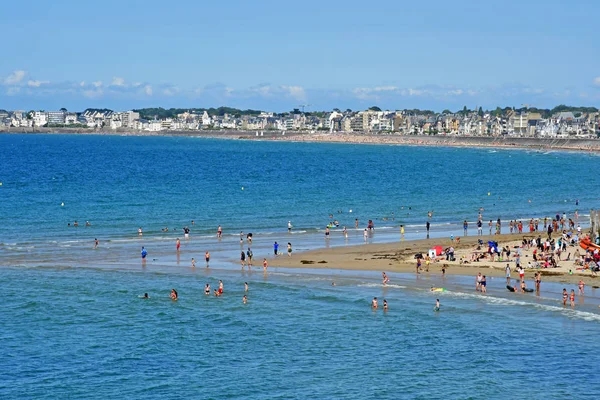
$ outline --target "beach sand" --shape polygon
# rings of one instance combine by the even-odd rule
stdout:
[[[479,272],[489,277],[505,277],[505,268],[508,261],[512,269],[511,278],[518,279],[519,275],[514,270],[515,266],[514,257],[515,252],[511,253],[510,261],[505,260],[492,262],[488,259],[478,262],[465,263],[461,260],[469,260],[474,251],[487,251],[487,240],[497,241],[500,247],[508,245],[513,251],[515,246],[519,246],[524,238],[536,237],[541,234],[542,239],[546,237],[544,232],[513,234],[474,236],[461,237],[459,244],[454,243],[448,238],[436,238],[380,244],[368,244],[353,246],[324,248],[293,254],[292,258],[284,254],[271,260],[270,264],[275,267],[298,268],[313,268],[378,271],[405,273],[416,273],[416,261],[413,256],[417,253],[427,254],[428,249],[438,245],[444,248],[454,245],[456,261],[447,261],[443,258],[431,263],[429,271],[421,274],[441,274],[442,265],[446,265],[446,274],[474,276]],[[567,284],[577,284],[581,278],[587,285],[600,286],[600,278],[592,277],[591,271],[578,271],[573,261],[564,261],[565,254],[562,261],[558,262],[559,268],[526,269],[525,279],[529,281],[533,280],[535,272],[542,271],[542,281],[561,282]],[[533,247],[527,250],[522,248],[521,265],[527,267],[528,261],[533,261]],[[571,253],[571,260],[578,247],[568,246],[566,253]],[[478,239],[483,239],[484,245],[478,250]],[[583,248],[578,250],[584,255]],[[534,287],[531,281],[528,287]],[[424,260],[421,268],[425,268]],[[573,274],[568,274],[571,269]]]

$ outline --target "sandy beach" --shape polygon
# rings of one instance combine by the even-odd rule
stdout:
[[[508,260],[494,261],[487,259],[477,262],[469,262],[474,252],[486,251],[488,240],[498,241],[499,248],[509,245],[511,249],[521,245],[523,238],[531,238],[541,233],[542,238],[547,237],[543,232],[525,233],[519,234],[469,236],[461,238],[459,243],[454,243],[448,238],[425,239],[382,244],[368,244],[344,247],[324,248],[303,252],[294,253],[292,257],[283,254],[270,261],[271,265],[290,268],[313,268],[380,271],[402,273],[416,273],[416,261],[414,257],[416,253],[427,254],[428,250],[434,246],[448,247],[452,245],[455,249],[455,261],[446,261],[444,257],[432,262],[427,273],[423,270],[422,274],[442,274],[442,266],[446,265],[446,274],[474,276],[479,272],[490,277],[505,277],[505,267],[509,262],[512,272],[511,277],[515,280],[519,275],[515,270],[514,251]],[[587,285],[600,286],[600,278],[593,277],[590,271],[579,271],[572,260],[578,246],[568,246],[566,253],[571,253],[571,261],[564,261],[566,255],[558,262],[559,268],[526,269],[525,280],[532,281],[536,271],[542,271],[542,281],[562,282],[568,284],[577,284],[581,278]],[[521,265],[527,267],[528,261],[533,261],[533,248],[528,249],[522,248]],[[478,244],[478,239],[484,240],[483,247]],[[527,287],[534,287],[531,281]],[[580,254],[584,254],[583,249],[579,249]],[[425,269],[425,261],[422,268]]]

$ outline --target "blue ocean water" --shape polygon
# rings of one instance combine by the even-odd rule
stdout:
[[[407,238],[422,237],[428,210],[434,210],[432,236],[461,231],[461,220],[474,221],[481,206],[485,220],[541,217],[578,211],[582,224],[589,209],[598,207],[598,175],[581,173],[597,169],[599,157],[583,153],[547,153],[505,150],[238,141],[176,137],[137,137],[54,135],[0,135],[0,282],[2,306],[0,310],[0,398],[80,398],[184,396],[198,398],[492,398],[520,397],[543,398],[598,398],[600,381],[594,373],[595,338],[599,335],[598,294],[593,288],[571,311],[559,305],[560,284],[545,284],[541,296],[510,296],[500,284],[490,283],[488,297],[472,295],[471,278],[451,277],[446,279],[392,275],[392,286],[382,289],[378,274],[336,271],[289,271],[272,264],[269,274],[239,272],[240,231],[254,233],[252,248],[257,259],[270,255],[273,241],[293,242],[296,251],[328,245],[339,246],[363,243],[362,230],[371,218],[377,227],[369,242],[396,241],[400,223],[407,227]],[[338,227],[326,243],[322,231],[334,218],[351,230],[345,241]],[[206,297],[201,293],[205,282],[215,287],[220,278],[226,283],[223,298]],[[441,295],[442,312],[433,313],[434,295],[427,290],[432,285],[451,288]],[[391,310],[372,312],[368,305],[373,295],[389,300]],[[148,263],[142,267],[138,253],[142,245],[150,252]],[[241,304],[244,280],[250,283],[249,304]],[[212,253],[211,269],[201,268],[205,250]],[[167,297],[171,288],[177,288],[181,299],[174,303]],[[177,237],[183,239],[181,255],[173,251]],[[192,228],[189,240],[181,238],[184,225]],[[223,226],[224,238],[215,239],[217,225]],[[191,256],[196,258],[200,268],[190,269]],[[286,233],[289,219],[294,226],[292,235]],[[100,239],[99,249],[93,250],[94,237]],[[146,291],[152,299],[138,299]]]

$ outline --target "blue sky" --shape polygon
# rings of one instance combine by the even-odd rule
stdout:
[[[362,109],[375,105],[388,109],[423,108],[438,110],[471,107],[519,106],[526,103],[545,108],[560,104],[600,106],[600,36],[598,28],[600,2],[589,0],[564,1],[544,0],[490,2],[480,1],[380,1],[373,3],[351,0],[287,2],[283,1],[200,1],[108,0],[100,2],[60,1],[48,2],[33,0],[24,5],[17,2],[4,3],[0,17],[0,34],[3,40],[0,62],[0,109],[42,109],[104,107],[119,110],[149,106],[194,107],[226,106],[283,111],[308,103],[307,110]]]

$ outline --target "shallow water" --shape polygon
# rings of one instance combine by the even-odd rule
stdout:
[[[393,275],[390,287],[382,287],[376,274],[363,272],[338,275],[332,288],[330,275],[281,270],[267,274],[222,270],[190,272],[110,271],[93,269],[5,268],[0,275],[3,300],[0,356],[4,363],[0,376],[0,395],[5,398],[89,398],[126,397],[163,398],[167,396],[211,398],[472,398],[505,398],[510,393],[526,393],[533,398],[597,398],[600,391],[594,371],[599,315],[590,312],[591,306],[577,305],[575,310],[565,309],[551,297],[536,303],[535,296],[506,296],[501,292],[484,296],[460,290],[461,278],[449,278],[450,292],[430,293],[426,287],[440,277],[420,282],[407,275]],[[223,298],[207,297],[201,292],[205,282],[216,288],[219,278],[226,282]],[[370,311],[369,301],[374,296],[387,299],[391,309]],[[248,304],[242,305],[243,281],[249,282]],[[180,298],[176,303],[168,298],[170,287],[177,288]],[[436,297],[441,299],[441,312],[432,312]],[[137,297],[149,292],[149,301]],[[571,365],[579,373],[567,372]]]

